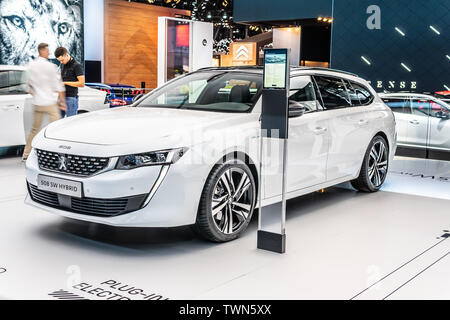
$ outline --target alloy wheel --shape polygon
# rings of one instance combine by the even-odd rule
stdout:
[[[377,141],[373,146],[370,152],[369,162],[369,166],[368,175],[371,182],[376,188],[380,187],[383,183],[386,177],[388,169],[388,155],[385,144],[381,141]]]
[[[216,184],[213,191],[211,205],[211,211],[214,223],[218,230],[225,234],[231,234],[239,230],[247,221],[251,215],[254,203],[254,189],[252,181],[244,170],[234,167],[228,169],[221,175]]]

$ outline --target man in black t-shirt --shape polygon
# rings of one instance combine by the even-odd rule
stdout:
[[[64,83],[66,91],[66,100],[67,110],[66,112],[62,111],[61,112],[63,119],[67,114],[67,117],[77,115],[78,111],[78,87],[84,87],[85,83],[85,79],[82,66],[74,58],[70,56],[66,48],[62,47],[56,48],[55,55],[56,59],[61,63],[61,73],[62,79]]]

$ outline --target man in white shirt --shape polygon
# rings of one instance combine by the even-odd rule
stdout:
[[[42,43],[38,45],[39,57],[28,64],[27,69],[28,75],[27,86],[27,90],[33,97],[33,102],[34,116],[32,128],[27,140],[26,146],[22,158],[26,161],[31,151],[31,144],[33,139],[41,128],[43,117],[46,113],[49,117],[51,122],[61,119],[60,109],[65,111],[67,109],[65,101],[65,88],[56,65],[48,61],[49,53],[48,44]]]

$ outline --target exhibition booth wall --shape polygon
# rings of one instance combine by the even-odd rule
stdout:
[[[307,28],[318,29],[325,26],[321,17],[332,17],[331,30],[331,48],[328,52],[331,68],[353,72],[368,80],[377,91],[400,91],[433,92],[450,89],[448,75],[450,71],[450,33],[450,2],[446,0],[425,1],[413,0],[363,0],[359,1],[343,0],[322,0],[318,1],[294,0],[285,0],[282,7],[276,2],[265,0],[235,0],[234,5],[235,22],[269,26],[297,25],[302,27],[302,34]],[[315,46],[314,42],[307,42],[308,49]],[[319,45],[325,50],[325,46]]]
[[[181,10],[158,6],[150,6],[147,4],[136,3],[119,0],[105,0],[105,75],[105,83],[124,83],[138,87],[141,87],[141,82],[145,82],[147,88],[157,88],[158,41],[158,17],[190,16],[190,11]]]
[[[18,10],[17,1],[9,0],[1,0],[0,5],[0,15],[2,19],[0,25],[0,65],[25,65],[37,55],[37,45],[41,42],[48,42],[51,54],[60,45],[67,47],[70,53],[79,61],[85,62],[85,70],[87,82],[119,83],[140,87],[144,81],[147,88],[156,88],[157,82],[158,17],[190,17],[190,11],[176,9],[120,0],[58,1],[44,0],[42,6],[33,6],[29,0],[21,0],[22,9]]]

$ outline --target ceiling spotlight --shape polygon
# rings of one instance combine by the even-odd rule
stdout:
[[[322,17],[318,17],[318,21],[322,21],[324,19]]]
[[[323,22],[328,22],[328,20],[329,19],[325,18],[324,17]]]

